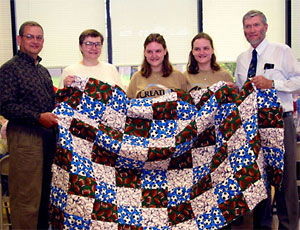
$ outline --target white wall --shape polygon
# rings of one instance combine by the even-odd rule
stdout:
[[[171,63],[186,63],[188,58],[188,54],[190,47],[190,41],[197,32],[197,0],[152,0],[151,2],[143,0],[111,0],[111,13],[113,33],[112,35],[113,41],[113,57],[114,63],[118,65],[129,64],[140,65],[143,59],[143,44],[146,37],[151,33],[160,33],[166,41],[169,52]]]
[[[12,44],[11,20],[10,13],[10,1],[8,0],[1,0],[0,3],[0,10],[1,8],[0,15],[0,66],[13,56]]]
[[[169,51],[171,63],[185,63],[190,49],[190,41],[197,32],[197,0],[152,0],[150,4],[148,0],[111,0],[111,10],[113,45],[113,62],[117,65],[138,65],[142,62],[143,54],[143,41],[150,32],[159,32],[165,37]],[[65,66],[79,61],[81,57],[78,47],[78,36],[84,29],[93,28],[99,30],[106,37],[105,0],[15,0],[16,4],[17,30],[22,22],[29,20],[36,20],[44,27],[45,35],[45,44],[42,52],[43,64],[48,67],[59,66]],[[242,17],[249,9],[257,9],[263,11],[268,18],[269,28],[266,36],[270,41],[285,42],[285,1],[279,0],[203,0],[203,23],[204,31],[211,35],[214,41],[218,61],[235,61],[238,54],[248,48],[248,44],[244,38],[242,26]],[[12,56],[11,40],[10,23],[9,0],[1,0],[0,27],[0,63]],[[299,21],[293,25],[293,47],[300,57],[300,43],[296,38],[300,39]],[[299,0],[293,0],[293,6],[297,11],[293,10],[293,17],[298,16],[299,8]],[[105,42],[101,59],[107,60],[107,43]]]
[[[271,41],[285,43],[285,1],[279,0],[253,0],[249,1],[241,0],[203,0],[203,22],[204,32],[210,34],[214,41],[215,48],[217,59],[220,61],[235,61],[238,55],[250,46],[244,37],[243,31],[242,18],[248,11],[253,9],[262,11],[266,15],[269,26],[267,34],[267,39]]]
[[[105,36],[105,8],[104,1],[100,0],[15,0],[17,28],[25,21],[33,20],[41,24],[44,30],[45,40],[43,49],[40,55],[43,59],[42,64],[48,67],[57,66],[65,66],[81,61],[81,54],[79,50],[79,45],[78,38],[81,32],[86,29],[96,29]],[[106,48],[104,48],[102,58],[103,59],[107,59]]]
[[[293,50],[295,55],[298,59],[300,62],[300,13],[299,15],[300,9],[300,0],[292,0],[292,23],[291,27],[292,33],[292,42],[291,46]]]

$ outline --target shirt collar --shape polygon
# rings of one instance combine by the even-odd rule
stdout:
[[[258,55],[261,55],[267,46],[269,42],[265,39],[255,48],[256,50]],[[251,46],[249,50],[249,51],[252,55],[252,51],[255,49]]]
[[[17,53],[18,56],[26,60],[31,63],[35,64],[35,62],[34,58],[27,54],[19,50]],[[41,63],[40,62],[42,59],[39,55],[37,58],[37,63]]]

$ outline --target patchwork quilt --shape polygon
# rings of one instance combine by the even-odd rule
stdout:
[[[246,82],[239,94],[233,89],[228,88],[224,82],[219,82],[207,89],[202,89],[188,94],[180,91],[173,91],[159,98],[129,99],[121,88],[109,85],[98,80],[77,77],[73,86],[57,91],[57,107],[53,112],[60,117],[57,149],[52,167],[53,172],[51,193],[50,218],[53,229],[116,229],[175,230],[218,229],[251,210],[262,200],[266,198],[266,185],[270,183],[276,186],[280,186],[283,169],[283,127],[282,112],[275,90],[255,90],[250,82]]]

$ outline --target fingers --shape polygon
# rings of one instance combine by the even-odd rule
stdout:
[[[58,124],[59,117],[56,115],[52,113],[50,115],[50,120],[51,120],[53,124]]]
[[[58,116],[50,112],[45,112],[47,113],[42,113],[40,114],[39,123],[43,125],[44,127],[48,128],[54,126],[58,124],[58,120],[59,120]]]
[[[272,87],[272,80],[270,80],[261,75],[257,76],[256,76],[251,79],[251,81],[257,88],[264,89],[268,89]]]
[[[56,114],[49,112],[48,111],[49,115],[50,116],[55,119],[59,119],[59,118]]]
[[[75,80],[75,76],[71,75],[73,76],[69,75],[65,77],[64,82],[64,86],[69,86],[67,87],[71,86],[71,85]]]
[[[238,87],[235,83],[231,82],[226,82],[226,85],[229,87],[234,88],[238,88]]]

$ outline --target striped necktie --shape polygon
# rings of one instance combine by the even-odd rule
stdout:
[[[256,75],[257,59],[257,51],[254,49],[252,52],[252,57],[249,67],[247,77],[250,78],[254,77]]]

